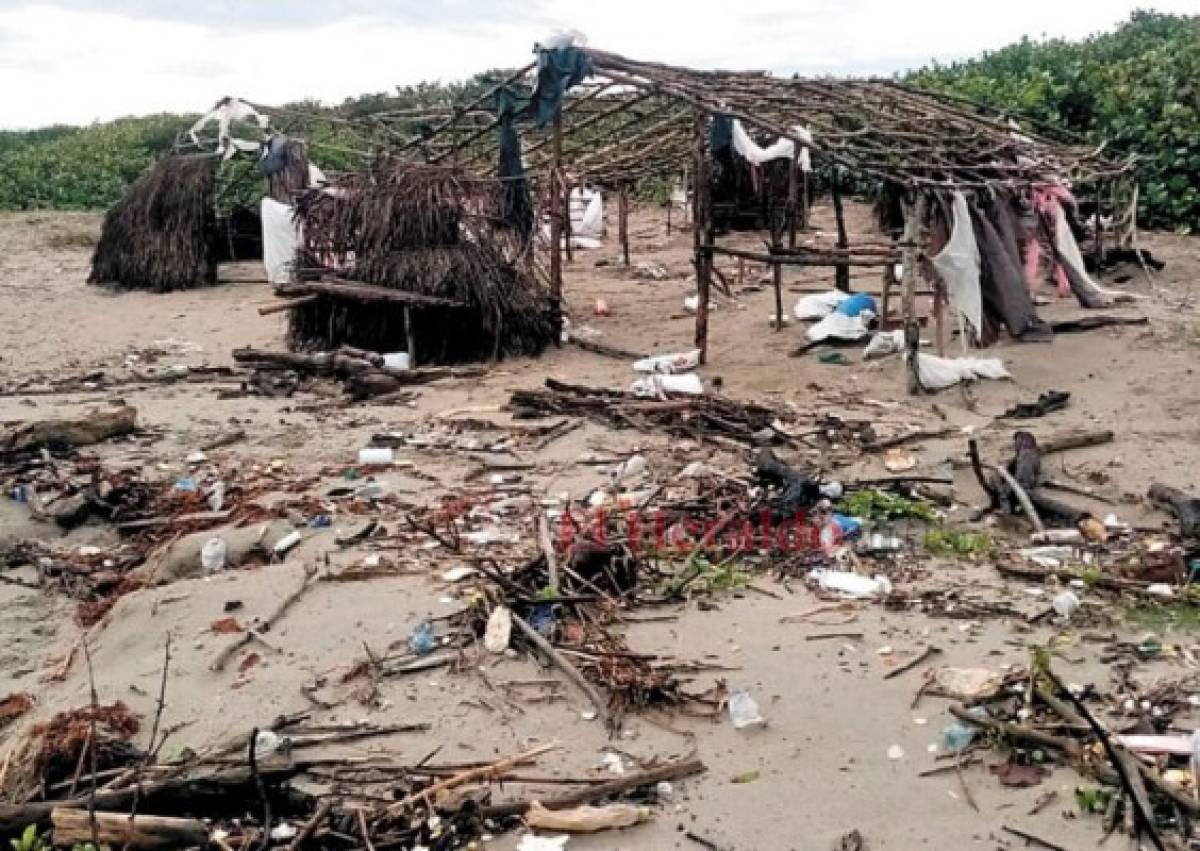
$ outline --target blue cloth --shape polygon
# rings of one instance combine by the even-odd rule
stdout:
[[[867,294],[859,293],[852,295],[840,303],[836,309],[836,312],[848,316],[853,317],[857,316],[865,310],[869,310],[878,316],[878,311],[875,299]]]
[[[496,93],[496,108],[499,121],[499,151],[498,174],[500,181],[500,218],[527,239],[533,230],[534,212],[523,162],[520,141],[514,121],[518,112],[516,92],[505,86]]]
[[[593,64],[590,56],[576,46],[548,49],[541,48],[537,49],[537,80],[529,105],[529,110],[539,128],[543,128],[553,121],[555,115],[567,90],[581,82],[593,73]]]

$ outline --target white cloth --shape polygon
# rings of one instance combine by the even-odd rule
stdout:
[[[601,192],[597,190],[588,190],[577,187],[571,191],[571,224],[572,236],[596,239],[600,238],[604,235],[603,206],[603,198]]]
[[[267,129],[269,117],[260,113],[242,99],[227,97],[218,102],[211,110],[195,122],[188,132],[193,143],[200,147],[198,132],[209,123],[214,122],[218,123],[218,152],[223,154],[225,159],[229,159],[238,151],[257,151],[260,147],[260,142],[233,138],[229,132],[232,122],[254,119],[260,129]]]
[[[280,284],[287,283],[291,280],[297,249],[302,240],[302,228],[294,219],[294,207],[264,196],[261,205],[263,260],[268,282],[272,284]]]
[[[999,380],[1011,377],[1000,358],[944,358],[933,355],[917,353],[917,371],[922,386],[928,389],[944,389],[965,380],[980,378]]]
[[[808,321],[823,319],[830,314],[844,301],[849,298],[850,293],[835,290],[831,290],[827,292],[803,296],[798,299],[793,311],[793,315],[797,320]]]
[[[901,352],[905,346],[905,335],[903,329],[893,331],[881,331],[874,334],[869,341],[864,351],[863,356],[865,360],[877,359]]]
[[[740,120],[732,119],[732,139],[735,150],[744,158],[757,165],[780,158],[792,158],[796,146],[792,138],[781,137],[764,149],[756,144],[744,128]],[[811,160],[807,146],[802,145],[798,158],[801,170],[807,172],[811,171]],[[812,137],[807,128],[798,125],[791,128],[791,132],[803,142],[812,143]]]
[[[945,284],[951,303],[960,320],[966,322],[974,338],[978,339],[982,326],[982,301],[980,283],[981,260],[966,199],[961,191],[954,191],[952,204],[953,220],[951,236],[942,251],[930,260],[932,265]]]
[[[850,341],[859,340],[871,333],[867,324],[876,316],[869,310],[865,310],[853,317],[834,311],[823,319],[806,330],[805,335],[810,342],[817,342],[832,339]]]

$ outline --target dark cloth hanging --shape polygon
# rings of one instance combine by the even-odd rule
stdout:
[[[522,159],[521,143],[514,123],[518,112],[516,94],[507,86],[496,92],[496,109],[499,122],[499,151],[498,174],[500,181],[499,213],[502,221],[526,238],[532,233],[534,224],[534,212],[527,178]]]
[[[712,116],[709,135],[710,151],[714,156],[719,152],[724,151],[732,147],[732,136],[733,118],[729,115],[717,113]]]
[[[996,229],[999,236],[1015,267],[1019,270],[1023,268],[1019,234],[1020,228],[1011,202],[1002,194],[982,208]]]
[[[590,56],[576,46],[549,49],[539,48],[537,52],[537,81],[530,99],[529,110],[539,128],[544,128],[552,121],[568,89],[581,82],[593,73],[593,64]]]
[[[985,331],[992,332],[991,326],[1002,323],[1013,337],[1035,340],[1048,339],[1049,332],[1038,317],[1024,281],[1021,266],[1014,261],[1012,253],[995,225],[976,203],[970,203],[970,211],[981,260],[981,292],[985,318]],[[985,345],[992,341],[984,338]]]

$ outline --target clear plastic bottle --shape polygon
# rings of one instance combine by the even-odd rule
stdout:
[[[222,538],[214,537],[205,542],[201,550],[201,565],[204,573],[214,573],[223,569],[226,563],[227,551],[226,543]]]
[[[732,692],[729,699],[729,713],[732,724],[737,729],[742,729],[747,727],[765,724],[765,720],[761,715],[757,704],[747,690],[739,688]]]

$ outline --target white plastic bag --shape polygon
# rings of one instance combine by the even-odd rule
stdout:
[[[873,578],[845,571],[818,569],[810,572],[810,577],[815,578],[822,590],[837,592],[855,598],[867,598],[886,595],[892,592],[892,585],[886,576],[878,575]]]
[[[830,314],[844,301],[850,297],[849,293],[836,290],[832,290],[827,292],[802,296],[797,301],[793,311],[794,317],[798,320],[807,321],[823,319]]]
[[[940,253],[931,259],[931,263],[946,285],[951,304],[957,314],[969,325],[971,333],[977,338],[982,324],[982,300],[980,284],[981,261],[966,199],[960,191],[953,193],[953,224],[950,239]]]
[[[868,324],[874,318],[874,314],[869,310],[864,310],[858,315],[853,317],[834,311],[819,322],[807,329],[806,334],[807,339],[812,342],[819,342],[832,339],[850,341],[859,340],[869,334]]]
[[[664,373],[668,374],[686,372],[696,368],[699,364],[700,354],[699,348],[686,352],[660,355],[648,357],[634,362],[633,367],[635,371],[646,373]]]
[[[965,380],[984,378],[996,380],[1012,378],[999,358],[975,358],[971,357],[953,358],[944,358],[922,353],[917,353],[917,370],[922,386],[929,389],[944,389]]]
[[[905,346],[905,337],[903,329],[889,332],[877,332],[870,339],[864,351],[864,359],[868,360],[881,358],[903,351]]]
[[[703,385],[699,376],[694,373],[664,375],[656,374],[634,381],[629,389],[636,395],[645,398],[662,398],[668,394],[699,395],[704,392]]]

